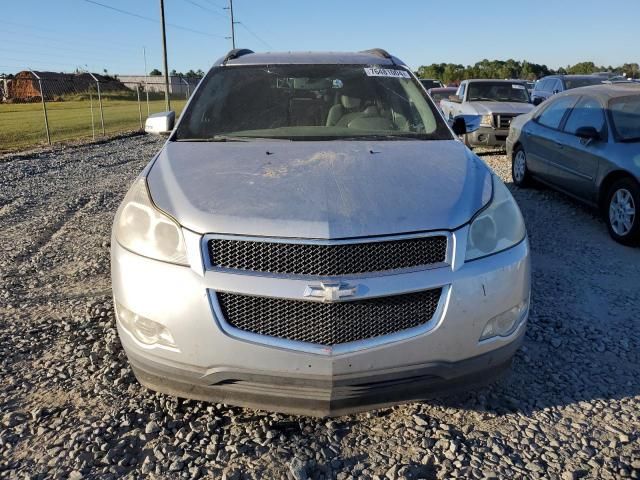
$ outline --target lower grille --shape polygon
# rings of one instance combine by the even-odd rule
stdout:
[[[431,320],[436,310],[443,289],[439,288],[420,292],[361,300],[330,303],[251,296],[219,292],[217,296],[222,313],[227,323],[236,328],[245,331],[277,338],[330,346],[383,336],[425,324]]]

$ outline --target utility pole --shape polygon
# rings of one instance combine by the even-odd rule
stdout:
[[[161,25],[162,29],[163,56],[164,68],[165,90],[165,101],[166,111],[170,111],[169,84],[169,77],[167,55],[166,39],[165,22],[164,4],[164,0],[160,0]]]
[[[233,9],[233,0],[229,0],[229,5],[228,10],[230,10],[231,30],[232,48],[234,49],[236,48],[235,39],[235,25]]]
[[[148,72],[146,54],[146,47],[143,46],[144,71],[144,87],[146,96],[147,116],[150,116],[149,93],[148,82]]]

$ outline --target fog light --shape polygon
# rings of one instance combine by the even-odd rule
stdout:
[[[514,333],[527,313],[528,307],[528,302],[525,301],[509,310],[494,317],[488,321],[479,340],[484,340],[495,337],[506,337]]]
[[[147,345],[161,345],[174,348],[176,347],[175,341],[168,329],[159,323],[139,315],[133,312],[116,302],[116,309],[117,317],[122,327],[131,334],[140,342]]]

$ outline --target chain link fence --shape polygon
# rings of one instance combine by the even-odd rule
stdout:
[[[90,73],[79,73],[69,74],[46,72],[24,71],[12,76],[0,78],[0,153],[58,142],[87,139],[95,139],[119,133],[143,130],[145,120],[148,116],[165,110],[165,85],[163,76],[136,76],[114,77]],[[197,85],[198,78],[171,77],[169,88],[172,109],[179,115],[190,95]]]

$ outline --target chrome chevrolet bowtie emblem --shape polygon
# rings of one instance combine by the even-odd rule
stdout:
[[[323,302],[334,302],[346,297],[350,297],[355,295],[357,290],[357,286],[347,284],[338,282],[321,282],[320,285],[308,285],[303,293],[305,297],[321,298]]]

